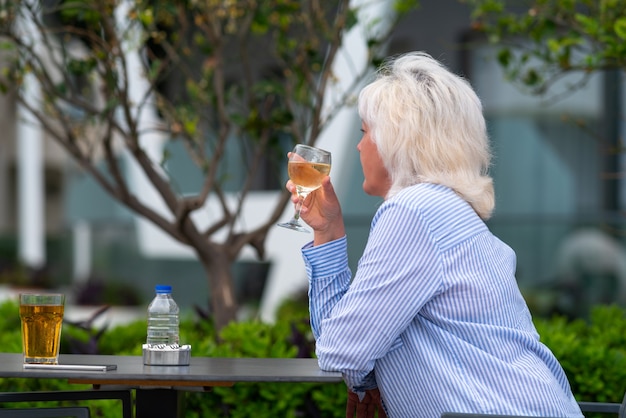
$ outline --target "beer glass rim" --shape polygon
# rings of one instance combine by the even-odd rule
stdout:
[[[31,304],[54,305],[63,305],[65,301],[65,294],[61,293],[47,292],[49,293],[41,292],[23,292],[19,294],[19,299],[20,303]]]

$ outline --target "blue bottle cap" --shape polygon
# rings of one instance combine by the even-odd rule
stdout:
[[[156,285],[155,288],[156,293],[171,293],[172,289],[173,288],[169,285]]]

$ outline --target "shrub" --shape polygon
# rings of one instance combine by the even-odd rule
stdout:
[[[574,394],[579,401],[614,402],[621,403],[626,387],[626,313],[623,308],[616,306],[602,306],[592,308],[589,322],[581,319],[571,320],[559,316],[549,319],[537,319],[535,323],[543,342],[550,348],[561,363],[569,379]]]
[[[597,306],[593,310],[589,320],[570,320],[560,317],[534,319],[544,343],[553,350],[568,375],[574,394],[579,401],[620,402],[624,394],[626,378],[626,310],[615,306]],[[191,392],[186,393],[186,417],[192,418],[208,416],[225,417],[343,417],[345,413],[346,391],[345,384],[239,383],[231,387],[215,387],[209,393]],[[210,321],[189,316],[181,319],[181,343],[192,343],[192,356],[235,357],[311,357],[314,353],[313,339],[310,332],[306,310],[287,304],[280,312],[276,324],[268,324],[253,320],[233,323],[223,329],[217,339]],[[141,355],[141,347],[146,333],[144,320],[102,331],[81,329],[64,324],[63,339],[73,338],[90,342],[85,346],[94,347],[99,354]],[[4,352],[21,352],[20,325],[15,302],[0,303],[0,343]],[[48,379],[0,379],[0,391],[73,390],[88,388]],[[96,417],[119,417],[119,408],[93,403],[92,414]],[[66,340],[62,347],[69,347]]]

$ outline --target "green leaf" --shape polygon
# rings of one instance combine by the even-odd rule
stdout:
[[[542,80],[542,78],[539,72],[532,68],[526,71],[522,80],[526,85],[531,86],[536,86],[540,84]]]
[[[558,39],[556,39],[552,38],[547,41],[547,45],[550,50],[555,53],[559,51],[561,48],[561,44]]]
[[[578,13],[575,16],[575,20],[582,25],[585,31],[592,35],[594,35],[598,33],[600,26],[598,20],[592,16],[588,16],[584,14]]]
[[[623,40],[626,40],[626,17],[621,17],[615,21],[613,28],[617,36]]]
[[[503,48],[505,49],[500,49],[497,54],[497,59],[500,64],[505,68],[507,68],[511,62],[512,56],[511,50],[507,48]]]
[[[401,15],[409,13],[409,12],[418,8],[420,4],[419,0],[396,0],[393,6],[395,12]]]

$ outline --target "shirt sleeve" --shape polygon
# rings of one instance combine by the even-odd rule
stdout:
[[[315,339],[319,338],[321,322],[329,314],[333,307],[341,298],[349,288],[351,277],[351,272],[349,268],[347,250],[347,238],[345,236],[337,240],[318,246],[313,247],[311,243],[307,244],[302,251],[309,283],[309,305],[311,326]]]
[[[308,269],[310,281],[309,299],[316,340],[316,352],[322,369],[342,371],[348,387],[361,388],[368,384],[368,376],[374,368],[376,360],[401,345],[401,334],[428,301],[440,291],[442,270],[439,251],[428,224],[417,209],[387,201],[379,209],[373,220],[369,238],[354,279],[351,285],[347,259],[347,248],[345,243],[338,242],[328,243],[325,249],[319,248],[314,261]],[[322,251],[326,257],[326,263],[322,262]]]

